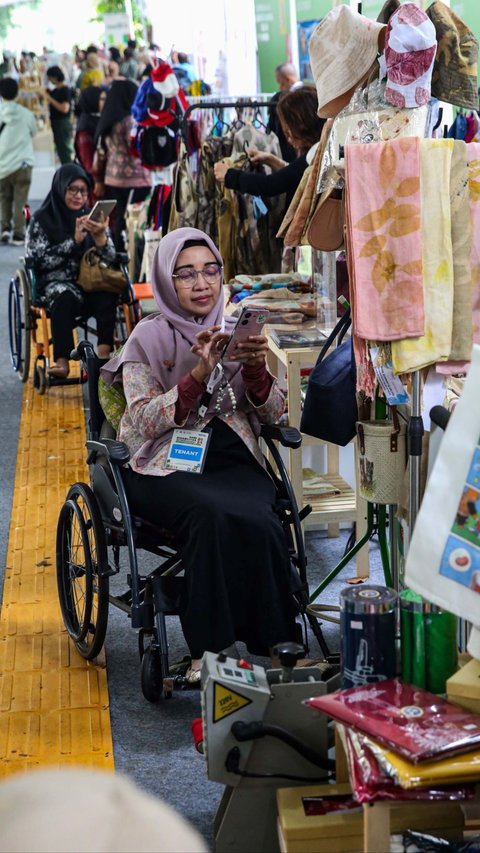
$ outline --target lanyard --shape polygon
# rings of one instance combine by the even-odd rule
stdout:
[[[198,414],[199,418],[203,418],[206,413],[215,388],[221,380],[223,373],[223,365],[219,362],[212,371],[207,382],[206,389],[201,398],[198,410]]]

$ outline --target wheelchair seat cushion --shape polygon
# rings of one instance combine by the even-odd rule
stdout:
[[[108,385],[100,375],[98,387],[99,400],[106,419],[117,433],[120,421],[126,407],[126,399],[121,385],[117,383]]]

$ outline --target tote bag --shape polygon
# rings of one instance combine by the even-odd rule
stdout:
[[[344,446],[352,440],[356,432],[356,422],[358,418],[356,396],[356,374],[351,337],[342,343],[342,341],[351,324],[349,311],[340,320],[325,343],[309,378],[300,426],[302,432],[333,444]],[[334,350],[330,348],[336,343]]]

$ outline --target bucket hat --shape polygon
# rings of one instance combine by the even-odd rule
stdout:
[[[378,54],[378,34],[384,28],[384,24],[372,21],[345,5],[339,5],[332,9],[317,26],[313,32],[309,44],[310,63],[318,94],[319,112],[328,103],[346,92],[362,79],[369,70]]]
[[[435,27],[424,11],[414,3],[408,2],[401,5],[389,19],[385,41],[385,53],[381,63],[385,65],[387,78],[385,97],[393,106],[412,108],[428,103],[431,98],[431,78],[437,46]]]
[[[386,0],[376,19],[379,23],[387,24],[390,18],[395,11],[399,8],[400,4],[400,0]]]
[[[440,100],[470,109],[479,109],[477,72],[478,50],[478,42],[474,34],[456,14],[440,0],[435,0],[425,12],[435,26],[438,47],[432,75],[432,95]]]

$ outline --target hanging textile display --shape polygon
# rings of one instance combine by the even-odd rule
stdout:
[[[363,339],[385,341],[408,337],[417,337],[425,333],[425,324],[422,275],[422,236],[420,216],[420,140],[414,136],[384,143],[346,145],[346,180],[348,188],[347,202],[349,227],[349,247],[354,275],[351,281],[354,331]]]
[[[438,140],[426,139],[420,141],[420,165],[422,253],[421,265],[423,288],[425,323],[425,333],[420,337],[392,341],[392,356],[394,371],[398,373],[410,372],[440,361],[446,361],[450,354],[452,343],[453,293],[453,264],[450,207],[450,171],[454,140]],[[417,176],[413,173],[412,180]]]
[[[169,64],[160,59],[139,88],[132,109],[132,115],[135,121],[131,136],[131,152],[139,156],[144,166],[156,170],[166,168],[176,161],[178,148],[178,134],[180,127],[180,119],[188,105],[184,95]]]

